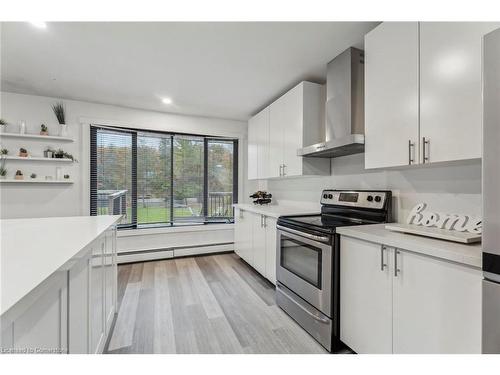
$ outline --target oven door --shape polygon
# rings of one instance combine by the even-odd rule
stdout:
[[[277,245],[277,280],[283,285],[329,317],[332,317],[332,262],[333,250],[330,236],[316,236],[293,229],[287,228],[282,226],[278,226]]]

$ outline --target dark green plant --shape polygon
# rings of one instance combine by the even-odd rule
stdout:
[[[33,179],[35,179],[37,176],[37,174],[33,173],[29,176]]]
[[[5,159],[2,158],[1,162],[0,163],[0,176],[5,177],[7,173],[7,169],[5,167]]]
[[[1,155],[8,155],[8,151],[9,152],[6,148],[2,148],[0,152]]]
[[[0,125],[5,126],[3,125],[7,125],[7,122],[3,119],[0,118]]]
[[[70,177],[70,175],[69,174],[65,174],[64,177],[64,179],[69,179]]]
[[[64,159],[62,158],[70,159],[74,162],[77,162],[77,159],[71,154],[61,149],[57,149],[59,150],[55,151],[54,156],[55,158]]]
[[[41,124],[41,131],[43,132],[47,132],[48,130],[47,126],[45,124]]]
[[[54,104],[53,103],[52,108],[54,113],[60,125],[65,124],[65,108],[63,102],[58,102]]]

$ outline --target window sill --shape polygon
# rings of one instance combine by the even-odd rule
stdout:
[[[117,237],[121,237],[142,236],[146,235],[167,234],[173,233],[194,232],[206,231],[223,230],[233,230],[234,226],[234,223],[224,223],[218,224],[214,223],[212,224],[203,224],[185,225],[175,226],[153,227],[145,227],[137,229],[126,229],[117,231]]]

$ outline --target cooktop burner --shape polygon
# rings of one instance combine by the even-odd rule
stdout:
[[[295,226],[302,227],[318,229],[323,231],[334,232],[336,227],[346,226],[351,225],[359,225],[365,223],[360,220],[354,220],[350,218],[344,218],[326,214],[316,214],[318,215],[294,216],[289,216],[281,217],[280,220],[283,223],[287,223]]]

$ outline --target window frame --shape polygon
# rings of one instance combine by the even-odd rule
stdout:
[[[118,225],[118,229],[146,229],[150,228],[196,226],[202,225],[219,224],[234,224],[234,207],[232,211],[233,216],[220,220],[209,220],[208,213],[208,197],[209,193],[208,189],[209,185],[208,176],[208,148],[210,141],[229,141],[233,143],[233,164],[232,173],[233,177],[232,196],[232,204],[238,203],[239,155],[239,138],[214,136],[190,133],[168,132],[145,129],[138,129],[94,124],[90,124],[90,216],[97,216],[97,134],[98,130],[106,130],[131,134],[132,138],[132,188],[131,199],[132,205],[131,209],[132,213],[132,218],[131,223]],[[170,137],[171,141],[170,154],[170,178],[171,182],[170,205],[170,221],[155,223],[138,223],[137,208],[137,138],[139,133],[148,133],[160,135],[164,137]],[[203,209],[202,209],[204,220],[196,222],[174,222],[174,176],[174,148],[173,141],[175,136],[190,136],[203,138],[204,157],[203,174]]]

